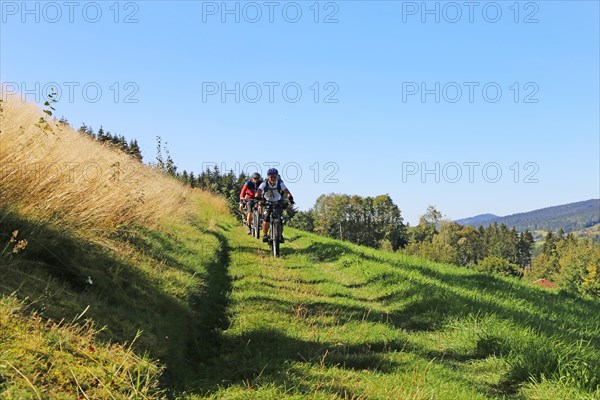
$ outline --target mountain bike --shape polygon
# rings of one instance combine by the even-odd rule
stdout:
[[[265,201],[266,206],[271,208],[270,220],[269,237],[268,241],[270,249],[274,257],[279,257],[280,253],[280,245],[282,236],[283,228],[283,213],[284,207],[282,201],[275,202]]]
[[[243,204],[241,213],[238,209],[238,213],[241,217],[242,226],[246,227],[247,225],[247,218],[246,205],[247,200],[242,200],[242,204]]]
[[[252,202],[252,214],[253,212],[251,225],[250,227],[252,236],[256,238],[256,239],[260,239],[260,233],[262,229],[262,220],[260,211],[258,207],[257,206],[257,202],[251,200]]]

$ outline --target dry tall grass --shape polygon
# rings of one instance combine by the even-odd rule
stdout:
[[[221,201],[206,193],[186,188],[182,184],[160,172],[135,160],[127,155],[82,135],[67,125],[58,123],[54,118],[48,117],[35,105],[22,102],[19,95],[6,97],[0,105],[0,207],[11,207],[30,218],[55,225],[67,226],[93,237],[105,237],[119,227],[134,224],[153,226],[164,217],[183,214],[198,203],[191,199],[199,196],[213,204]],[[45,123],[39,123],[41,117],[46,117],[50,129],[44,129]]]

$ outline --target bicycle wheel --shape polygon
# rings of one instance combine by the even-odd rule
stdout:
[[[252,223],[253,235],[256,239],[260,239],[260,233],[261,229],[260,224],[260,215],[258,210],[254,210]]]
[[[271,240],[270,242],[271,246],[271,250],[274,257],[279,257],[280,253],[280,249],[281,227],[281,222],[277,219],[272,222],[271,231]]]

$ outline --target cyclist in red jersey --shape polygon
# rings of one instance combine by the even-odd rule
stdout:
[[[250,228],[253,216],[252,207],[255,195],[261,182],[260,181],[261,175],[257,172],[252,174],[251,179],[245,182],[240,193],[240,198],[239,209],[242,214],[244,209],[246,210],[247,214],[247,219],[248,229],[247,234],[251,234],[251,230]]]

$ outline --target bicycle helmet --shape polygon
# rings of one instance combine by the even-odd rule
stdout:
[[[260,179],[261,177],[259,173],[257,172],[256,172],[252,174],[252,178],[255,179]]]
[[[275,176],[279,175],[278,170],[276,168],[272,168],[268,170],[267,174],[268,176],[273,175],[277,175]]]

